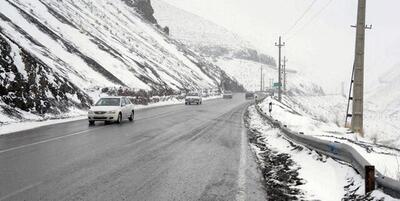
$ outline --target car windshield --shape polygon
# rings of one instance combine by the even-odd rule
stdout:
[[[102,98],[94,105],[97,106],[120,106],[120,98]]]
[[[231,94],[233,92],[229,91],[225,91],[225,94]]]
[[[188,93],[187,97],[188,96],[198,96],[198,93]]]

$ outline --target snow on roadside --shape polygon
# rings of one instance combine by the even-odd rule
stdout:
[[[9,134],[16,132],[22,131],[44,126],[62,123],[86,119],[87,111],[81,110],[74,108],[70,108],[70,112],[61,115],[55,116],[47,116],[43,117],[32,114],[28,112],[20,111],[25,119],[21,119],[17,120],[16,119],[12,119],[4,115],[0,116],[1,120],[4,124],[0,124],[0,135]],[[1,118],[4,116],[6,118]]]
[[[25,120],[23,121],[10,118],[2,113],[0,111],[0,123],[3,122],[0,126],[0,135],[10,134],[21,131],[28,130],[44,126],[52,125],[62,123],[70,122],[74,121],[83,120],[87,118],[87,111],[81,110],[74,108],[70,108],[70,112],[57,117],[51,117],[49,116],[44,118],[39,116],[34,115],[28,112],[24,112],[24,117],[30,120]],[[138,110],[149,108],[161,107],[163,106],[183,104],[185,100],[171,99],[167,101],[163,101],[146,105],[135,105],[135,109]],[[213,96],[209,97],[203,98],[204,101],[215,99],[222,98],[221,96]],[[18,112],[23,112],[22,110]]]
[[[35,128],[56,124],[69,122],[81,120],[86,119],[86,116],[78,116],[74,117],[71,117],[63,119],[55,119],[40,121],[28,121],[12,123],[0,126],[0,135],[10,134],[16,132],[33,129]]]
[[[364,132],[365,138],[371,141],[393,147],[400,147],[400,136],[398,132],[400,129],[400,116],[393,110],[383,111],[379,108],[383,105],[370,101],[366,101],[364,108]],[[291,98],[291,101],[295,102],[295,105],[301,106],[301,109],[311,115],[325,121],[329,121],[341,126],[345,125],[344,124],[347,102],[347,98],[340,95],[330,95],[328,96],[296,96]]]
[[[364,196],[363,180],[359,174],[357,174],[353,168],[346,164],[341,163],[328,157],[319,155],[319,154],[304,147],[296,145],[287,140],[281,135],[279,130],[271,127],[257,112],[254,106],[249,107],[249,116],[248,127],[252,134],[259,133],[257,140],[258,144],[262,143],[269,149],[276,153],[285,154],[291,156],[287,160],[295,163],[291,168],[297,169],[298,177],[303,181],[289,187],[293,192],[297,189],[301,190],[298,194],[296,199],[307,200],[336,200],[349,199],[347,200],[372,198],[372,200],[379,200],[383,198],[386,200],[395,200],[378,190],[374,191],[370,196]],[[270,162],[264,157],[269,157],[265,152],[253,144],[251,146],[261,163]],[[267,172],[263,171],[264,174],[273,175],[276,173]],[[287,168],[288,173],[292,177],[291,169]],[[281,190],[275,188],[274,192]],[[285,183],[279,180],[280,184]],[[269,175],[266,180],[270,179]],[[287,198],[292,200],[294,198]],[[264,166],[267,164],[261,164]],[[272,170],[267,168],[271,172]],[[267,190],[268,193],[268,185]]]
[[[362,138],[352,133],[348,133],[348,129],[344,128],[333,122],[329,119],[335,118],[335,110],[329,116],[317,105],[315,105],[313,111],[307,110],[305,106],[299,104],[290,97],[285,96],[282,103],[277,102],[276,100],[270,97],[266,98],[260,105],[265,111],[268,111],[269,103],[273,102],[272,117],[280,121],[285,125],[292,130],[323,139],[333,141],[338,141],[349,145],[356,149],[361,154],[384,175],[400,181],[400,150],[398,149],[375,144],[369,138]],[[317,114],[318,109],[321,110],[321,114]]]

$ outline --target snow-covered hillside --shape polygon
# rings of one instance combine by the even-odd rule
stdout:
[[[152,4],[155,10],[155,16],[160,24],[170,27],[170,35],[189,45],[194,48],[198,48],[200,44],[205,47],[225,47],[225,48],[238,50],[249,47],[251,46],[235,34],[230,32],[224,28],[213,23],[199,16],[189,13],[170,4],[162,0],[153,0]]]
[[[260,90],[260,77],[261,67],[265,78],[265,84],[268,88],[270,85],[270,79],[276,79],[277,75],[277,71],[274,67],[260,63],[252,61],[240,59],[234,59],[222,58],[217,60],[216,61],[217,65],[224,69],[225,72],[229,75],[236,78],[239,82],[243,84],[246,89],[252,91],[256,91]]]
[[[400,63],[399,65],[394,66],[391,70],[382,75],[379,80],[380,81],[379,85],[366,96],[367,100],[371,104],[373,104],[376,110],[394,115],[400,114]]]
[[[223,69],[231,78],[239,81],[247,90],[254,91],[260,89],[260,68],[262,68],[265,75],[265,86],[270,87],[270,79],[277,83],[277,71],[276,62],[274,58],[268,55],[263,54],[256,50],[247,42],[235,34],[222,27],[215,24],[203,18],[185,11],[181,9],[177,8],[163,0],[154,0],[153,3],[155,11],[155,15],[159,23],[170,28],[170,36],[185,43]],[[309,94],[322,94],[323,92],[321,88],[313,83],[303,75],[291,70],[288,74],[288,90],[290,94],[302,95]]]
[[[0,2],[0,27],[1,57],[0,80],[2,84],[0,90],[2,108],[4,114],[6,110],[15,110],[6,114],[18,118],[24,111],[38,114],[67,112],[70,107],[86,108],[92,101],[91,95],[103,87],[124,87],[134,89],[152,90],[157,92],[176,91],[185,89],[218,88],[221,79],[227,79],[234,85],[238,86],[234,81],[229,79],[217,66],[213,65],[178,42],[168,37],[153,18],[150,0],[65,0],[61,1],[45,0],[5,0]]]
[[[366,134],[375,139],[379,142],[398,147],[400,146],[400,134],[399,136],[400,124],[400,63],[391,69],[380,77],[380,82],[378,86],[373,90],[369,90],[369,93],[365,97],[366,104],[365,105],[365,117],[366,121],[365,126],[366,126],[365,130]]]
[[[377,105],[371,103],[371,99],[367,98],[367,102],[364,106],[364,134],[366,139],[371,142],[397,148],[400,146],[400,137],[398,133],[400,121],[397,115],[389,112],[393,110],[381,111],[375,106]],[[327,123],[334,124],[339,127],[343,128],[344,126],[345,117],[347,102],[347,98],[340,95],[329,95],[327,96],[297,96],[291,97],[291,101],[295,103],[296,109],[304,111],[315,119]]]
[[[156,17],[161,25],[170,27],[170,33],[172,37],[181,41],[203,55],[214,59],[222,57],[236,58],[260,62],[274,66],[276,65],[274,58],[259,52],[252,47],[249,43],[230,31],[203,18],[178,8],[170,4],[163,0],[154,0],[153,3]]]

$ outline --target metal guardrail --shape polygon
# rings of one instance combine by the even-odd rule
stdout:
[[[334,141],[335,142],[324,140],[292,131],[284,125],[279,121],[269,116],[260,108],[258,104],[254,104],[259,114],[266,118],[273,126],[279,128],[287,138],[296,142],[304,146],[317,151],[323,154],[331,157],[351,164],[354,169],[365,179],[365,166],[371,165],[362,155],[349,145]],[[384,175],[377,171],[376,170],[375,177],[377,187],[383,190],[383,192],[396,198],[400,198],[400,182],[393,179],[389,177],[385,177]]]

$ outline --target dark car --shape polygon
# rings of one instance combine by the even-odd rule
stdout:
[[[233,97],[233,95],[231,91],[225,91],[223,94],[223,99],[232,99]]]
[[[245,99],[249,100],[250,99],[254,99],[255,97],[255,93],[251,92],[247,92],[245,95]]]

